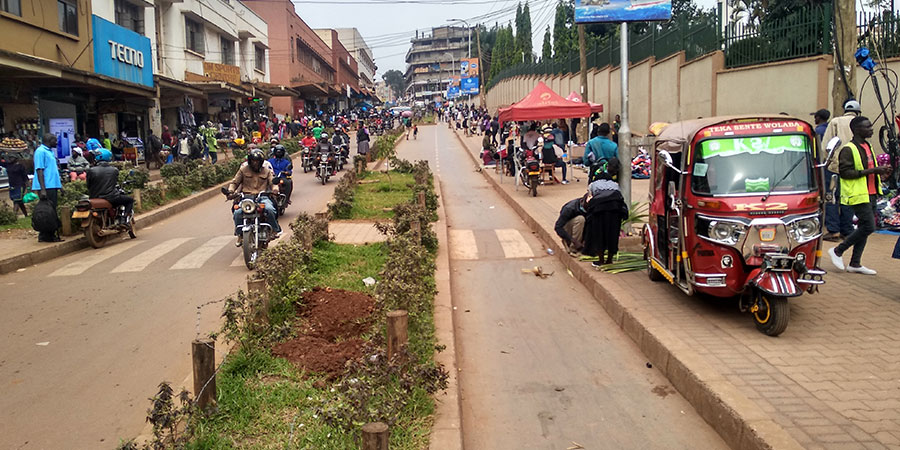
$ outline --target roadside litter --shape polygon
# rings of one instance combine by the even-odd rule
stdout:
[[[554,272],[547,273],[543,272],[542,267],[536,266],[530,269],[525,268],[521,269],[521,273],[530,273],[542,279],[546,279],[547,277],[552,276]]]

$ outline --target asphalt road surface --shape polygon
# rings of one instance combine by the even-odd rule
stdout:
[[[197,306],[224,298],[246,286],[247,271],[239,248],[235,248],[230,203],[220,196],[138,232],[137,240],[117,238],[101,249],[88,249],[0,277],[0,338],[0,449],[85,449],[114,448],[120,440],[134,437],[144,429],[146,412],[159,383],[165,380],[175,384],[176,391],[183,381],[191,384],[190,342],[197,336]],[[332,196],[336,178],[323,187],[313,175],[297,171],[292,204],[279,222],[287,232],[287,225],[300,211],[321,212]],[[202,308],[199,332],[204,335],[218,329],[222,303],[215,303]]]
[[[724,442],[655,368],[648,368],[641,352],[578,281],[571,277],[516,215],[482,178],[445,124],[419,128],[419,139],[403,144],[399,152],[402,159],[428,159],[440,179],[449,228],[449,249],[461,393],[464,445],[468,449],[561,449],[583,447],[587,449],[726,449]],[[555,274],[545,280],[521,271],[536,266]]]

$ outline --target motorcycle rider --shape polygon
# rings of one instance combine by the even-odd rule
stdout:
[[[279,144],[274,146],[273,156],[268,161],[273,169],[273,179],[276,185],[282,186],[278,183],[278,179],[284,176],[290,176],[292,173],[292,162],[289,156],[286,155],[286,150],[284,146]],[[292,191],[292,184],[289,180],[285,180],[283,192],[289,204]]]
[[[97,165],[87,170],[86,179],[89,198],[98,198],[108,200],[114,207],[125,206],[125,218],[119,218],[121,224],[126,224],[130,218],[132,212],[134,200],[130,196],[120,193],[118,186],[119,169],[109,164],[112,157],[112,153],[108,151],[102,150],[95,157]]]
[[[320,161],[321,155],[324,153],[329,155],[328,159],[331,161],[336,150],[336,147],[330,142],[328,132],[323,132],[314,150],[314,165],[317,169]],[[334,167],[329,167],[329,168],[333,175]]]
[[[335,131],[335,133],[332,139],[332,144],[335,150],[335,152],[339,152],[342,157],[345,160],[349,158],[349,147],[350,139],[343,127],[339,126]]]
[[[311,130],[308,130],[305,137],[301,141],[301,145],[306,148],[313,149],[316,145],[318,141],[314,138]]]
[[[273,184],[273,172],[270,166],[264,164],[264,157],[261,149],[252,149],[247,157],[247,163],[242,165],[227,188],[229,198],[236,193],[255,195],[261,192],[276,191],[278,187]],[[269,197],[263,197],[260,202],[263,204],[267,223],[271,226],[276,238],[281,235],[281,228],[278,223],[274,204]],[[242,236],[238,230],[242,223],[243,212],[238,208],[233,215],[237,240],[235,244],[239,248],[242,244]]]

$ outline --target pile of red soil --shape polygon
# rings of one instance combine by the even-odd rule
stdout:
[[[276,345],[272,350],[273,355],[287,359],[300,368],[312,372],[321,373],[332,379],[342,374],[348,361],[361,356],[364,341],[361,337],[371,326],[372,315],[375,309],[375,301],[369,295],[357,292],[334,289],[316,289],[304,295],[302,304],[297,313],[302,317],[297,326],[298,337]]]

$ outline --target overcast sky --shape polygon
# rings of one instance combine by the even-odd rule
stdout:
[[[294,0],[298,14],[313,28],[333,28],[354,27],[358,29],[373,51],[378,70],[375,79],[380,80],[383,73],[393,68],[405,73],[405,55],[409,48],[409,39],[415,35],[416,29],[424,30],[448,24],[447,20],[453,18],[468,20],[470,24],[483,23],[490,27],[496,22],[505,23],[514,20],[516,6],[519,0],[351,0]],[[529,0],[533,33],[533,48],[536,53],[540,52],[544,31],[548,24],[552,25],[557,0]],[[715,0],[694,0],[703,7],[710,8],[716,4]],[[476,40],[473,33],[472,40],[472,57],[477,57]]]

